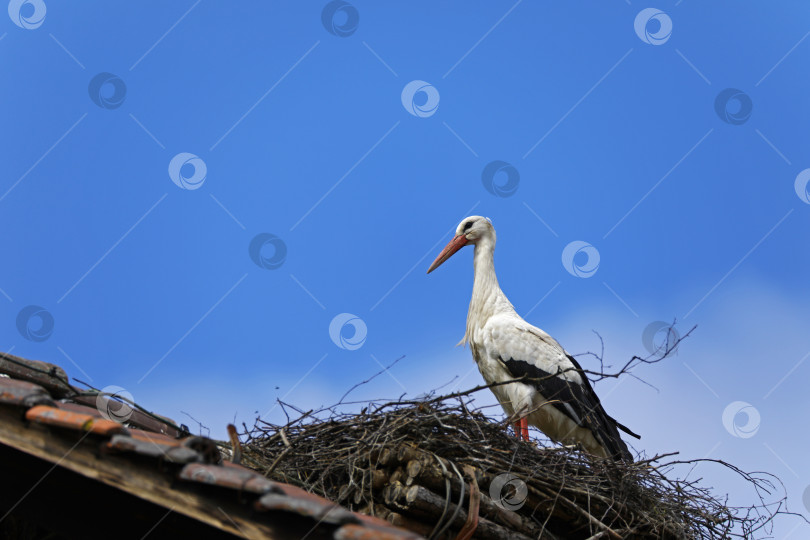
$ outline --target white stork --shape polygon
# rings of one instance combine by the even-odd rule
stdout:
[[[528,440],[528,424],[536,426],[553,440],[563,444],[579,444],[591,454],[621,460],[632,461],[632,456],[619,434],[618,429],[636,438],[640,437],[607,415],[581,366],[560,344],[544,331],[528,323],[519,316],[499,286],[495,273],[493,258],[496,241],[495,231],[489,219],[479,216],[470,216],[461,221],[454,237],[442,251],[428,269],[429,274],[465,245],[474,244],[474,283],[464,338],[459,344],[470,344],[473,357],[487,384],[502,383],[516,379],[521,381],[491,387],[506,414],[515,419],[515,430],[518,437]]]

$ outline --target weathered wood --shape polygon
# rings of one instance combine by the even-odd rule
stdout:
[[[432,518],[437,520],[444,510],[445,506],[448,506],[448,516],[452,516],[456,511],[456,504],[449,502],[422,486],[414,485],[405,488],[401,484],[390,491],[386,499],[390,498],[392,503],[405,513]],[[479,518],[476,537],[483,539],[501,539],[528,540],[532,537],[508,529],[484,518]],[[467,520],[467,510],[460,508],[450,526],[456,530],[461,529]]]
[[[417,460],[421,459],[425,457],[425,453],[418,449],[409,445],[403,444],[398,447],[396,454],[396,459],[401,463],[406,463],[409,461]]]
[[[388,457],[389,461],[395,462],[405,467],[410,461],[417,461],[421,463],[423,467],[434,467],[441,472],[441,467],[437,464],[440,462],[449,471],[453,470],[450,460],[407,444],[400,444]],[[476,480],[482,485],[488,486],[493,476],[487,475],[481,470],[476,467]],[[454,474],[452,478],[458,478]]]
[[[76,394],[77,390],[69,384],[68,376],[62,368],[56,365],[41,361],[24,359],[4,352],[0,352],[0,372],[14,378],[24,380],[38,384],[48,390],[53,397],[60,398]]]
[[[384,488],[384,487],[389,481],[389,475],[386,471],[378,469],[374,469],[369,471],[371,478],[371,486],[374,491],[378,491]]]
[[[484,517],[529,535],[539,534],[541,527],[529,518],[518,513],[499,506],[487,495],[488,491],[483,491],[480,498],[480,515]],[[444,493],[446,478],[438,467],[424,467],[413,482],[424,486],[437,493]],[[454,475],[449,479],[451,484],[451,491],[455,501],[460,493],[460,480]]]
[[[393,451],[389,448],[384,448],[379,454],[378,460],[378,464],[382,466],[387,466],[391,460],[395,455]]]
[[[570,514],[557,507],[552,499],[546,499],[530,494],[524,505],[526,516],[499,506],[486,495],[491,484],[497,475],[486,473],[475,467],[474,472],[476,480],[482,486],[481,509],[481,516],[530,535],[539,534],[542,528],[527,515],[531,512],[539,510],[544,514],[550,512],[557,517],[568,519]],[[437,463],[442,462],[448,471],[453,470],[450,461],[409,445],[401,445],[396,451],[396,461],[406,460],[406,485],[421,484],[438,493],[445,493],[446,480],[450,480],[453,496],[457,497],[460,492],[460,482],[457,476],[453,474],[446,475]]]
[[[481,517],[529,536],[541,535],[545,538],[553,538],[552,534],[544,530],[537,519],[545,519],[550,513],[553,521],[568,522],[581,513],[566,501],[561,501],[556,494],[546,494],[530,487],[524,506],[517,511],[510,510],[496,504],[488,495],[491,484],[498,476],[475,467],[472,471],[481,489],[480,512]],[[400,465],[389,477],[389,488],[384,499],[388,506],[403,511],[412,509],[402,506],[399,500],[404,489],[418,485],[424,486],[436,493],[445,494],[447,479],[450,483],[453,500],[457,500],[462,486],[457,475],[444,472],[439,463],[443,464],[447,471],[453,471],[451,461],[407,444],[402,444],[386,453],[386,462]],[[440,513],[432,517],[438,520]]]
[[[388,506],[395,505],[397,500],[398,500],[403,487],[401,483],[397,481],[393,481],[386,486],[383,491],[383,499]]]
[[[407,464],[405,469],[407,474],[406,485],[410,486],[413,484],[414,480],[419,474],[423,467],[422,461],[418,460],[410,460]]]
[[[406,473],[402,467],[397,467],[394,471],[390,476],[388,480],[388,484],[393,484],[401,481],[407,478]]]

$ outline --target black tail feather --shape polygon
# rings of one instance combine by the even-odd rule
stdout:
[[[611,417],[610,419],[612,420],[618,429],[619,429],[625,433],[637,439],[641,439],[641,436],[637,434]]]

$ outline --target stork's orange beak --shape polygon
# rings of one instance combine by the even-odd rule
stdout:
[[[468,241],[465,235],[458,235],[453,238],[445,247],[431,265],[427,271],[428,275],[430,273],[442,264],[461,248],[466,245]]]

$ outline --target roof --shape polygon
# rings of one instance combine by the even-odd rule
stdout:
[[[379,519],[350,511],[326,499],[289,484],[273,481],[236,463],[225,460],[216,441],[187,433],[185,427],[136,407],[122,424],[101,412],[112,406],[121,408],[121,402],[73,387],[61,367],[44,362],[29,360],[0,352],[0,396],[0,458],[5,466],[3,485],[0,489],[0,507],[9,509],[0,519],[0,526],[7,528],[9,523],[20,523],[52,533],[54,538],[86,537],[158,537],[175,534],[204,538],[246,537],[253,538],[312,538],[400,540],[420,537]]]

